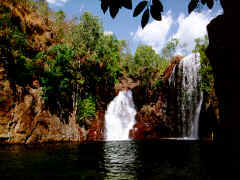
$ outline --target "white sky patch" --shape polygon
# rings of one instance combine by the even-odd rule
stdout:
[[[58,6],[62,5],[68,1],[69,0],[48,0],[46,1],[50,4],[58,5]]]
[[[195,41],[193,41],[197,38],[202,38],[207,34],[207,30],[206,28],[210,21],[213,17],[210,12],[211,11],[207,11],[199,13],[197,12],[192,12],[190,15],[186,16],[182,13],[179,16],[177,21],[178,25],[178,28],[176,32],[172,37],[175,38],[179,39],[180,44],[187,43],[186,51],[187,53],[191,53],[195,45]],[[182,54],[181,50],[178,50],[177,52],[178,54]]]
[[[150,23],[142,30],[142,28],[138,26],[138,30],[133,34],[135,35],[130,34],[134,40],[153,47],[154,50],[160,54],[161,50],[171,38],[175,38],[179,39],[180,45],[185,43],[188,45],[183,49],[178,49],[176,54],[185,55],[192,52],[192,51],[195,46],[195,38],[202,38],[208,33],[206,28],[212,18],[221,13],[220,11],[214,14],[209,10],[201,12],[193,12],[189,15],[185,15],[184,13],[180,13],[180,14],[175,21],[172,16],[171,11],[168,11],[166,15],[162,17],[162,21],[154,21]],[[177,27],[174,34],[172,30],[175,26]]]
[[[105,36],[109,35],[113,35],[114,33],[111,31],[104,31],[104,35],[107,35]]]
[[[166,15],[167,16],[162,16],[162,21],[154,21],[150,23],[143,29],[140,27],[139,26],[137,31],[133,37],[134,40],[139,41],[142,43],[152,46],[152,47],[155,51],[159,52],[165,43],[166,42],[169,31],[173,23],[173,17],[172,19],[171,11],[168,11]]]

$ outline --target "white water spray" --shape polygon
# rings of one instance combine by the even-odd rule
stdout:
[[[128,90],[129,91],[120,91],[118,95],[111,101],[105,114],[105,126],[106,130],[105,134],[105,138],[107,141],[124,140],[129,140],[129,131],[133,126],[135,123],[135,117],[136,113],[135,106],[133,101],[132,92]]]
[[[179,65],[175,66],[175,67],[169,79],[170,86],[174,87],[178,91],[177,102],[180,109],[178,112],[178,118],[181,122],[182,132],[182,138],[198,139],[199,119],[200,112],[203,99],[203,95],[201,91],[199,86],[200,78],[199,71],[201,66],[200,63],[200,53],[195,53],[197,54],[192,54],[187,56],[180,61]]]

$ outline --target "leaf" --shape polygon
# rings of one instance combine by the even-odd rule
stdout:
[[[214,4],[214,0],[207,0],[207,5],[209,9],[213,9],[212,8]]]
[[[104,15],[108,9],[110,4],[109,1],[110,0],[101,0],[101,10],[102,8]]]
[[[128,9],[132,9],[132,0],[122,0],[122,6]]]
[[[160,12],[163,12],[163,6],[160,0],[153,0],[152,3],[152,5],[158,7]]]
[[[198,4],[199,0],[191,0],[191,1],[188,6],[188,10],[189,14],[195,9],[196,9],[196,8]]]
[[[134,17],[138,16],[144,9],[146,6],[148,2],[147,1],[143,1],[139,3],[136,7],[134,11],[133,16]]]
[[[153,5],[151,5],[150,10],[152,16],[155,20],[160,21],[161,21],[162,18],[161,13],[159,6],[157,7]]]
[[[114,5],[110,6],[110,14],[112,18],[115,18],[119,10],[119,7],[113,6]]]
[[[141,22],[142,28],[144,28],[148,22],[149,20],[149,9],[147,8],[143,14]]]

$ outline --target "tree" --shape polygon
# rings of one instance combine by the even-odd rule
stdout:
[[[158,56],[154,50],[153,50],[151,46],[145,45],[139,45],[136,50],[134,60],[135,63],[141,66],[151,66],[155,65],[154,63],[158,57]]]
[[[121,56],[123,53],[124,48],[125,44],[125,41],[119,41],[115,35],[102,35],[96,48],[97,54],[96,60],[101,64],[105,66],[106,66],[107,70],[109,70],[110,75],[114,80],[114,82],[117,82],[118,76],[122,73],[121,63]]]
[[[147,71],[147,69],[149,69],[155,66],[158,58],[158,56],[152,48],[151,46],[145,45],[139,45],[137,48],[134,56],[132,62],[130,62],[130,68],[129,66],[130,73],[136,77],[143,77],[144,73],[148,72]]]
[[[73,32],[73,45],[76,50],[84,51],[90,54],[94,51],[96,50],[97,44],[99,41],[99,40],[103,34],[103,30],[102,26],[99,21],[99,18],[90,14],[89,12],[85,12],[85,13],[81,15],[79,24],[74,27]],[[83,54],[86,55],[88,54]]]
[[[136,50],[135,55],[131,58],[129,64],[128,62],[129,75],[135,78],[140,79],[143,81],[149,81],[149,79],[153,79],[153,75],[154,77],[156,73],[162,74],[161,73],[166,69],[167,65],[168,67],[169,61],[165,59],[155,52],[155,51],[151,46],[145,45],[139,45]]]

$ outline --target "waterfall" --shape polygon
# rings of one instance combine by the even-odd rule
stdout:
[[[199,117],[202,103],[203,99],[203,95],[200,89],[200,85],[199,83],[201,79],[199,72],[201,66],[200,63],[200,53],[191,54],[182,59],[179,64],[175,66],[169,80],[170,87],[173,87],[177,92],[177,104],[178,110],[177,108],[178,115],[177,120],[178,118],[181,129],[182,137],[185,138],[198,139],[198,135]]]
[[[129,131],[133,126],[135,123],[135,117],[136,113],[135,106],[133,101],[132,92],[132,91],[127,90],[129,91],[120,91],[118,95],[113,99],[109,105],[105,114],[105,130],[106,130],[105,134],[105,138],[107,141],[116,140],[129,140]]]

